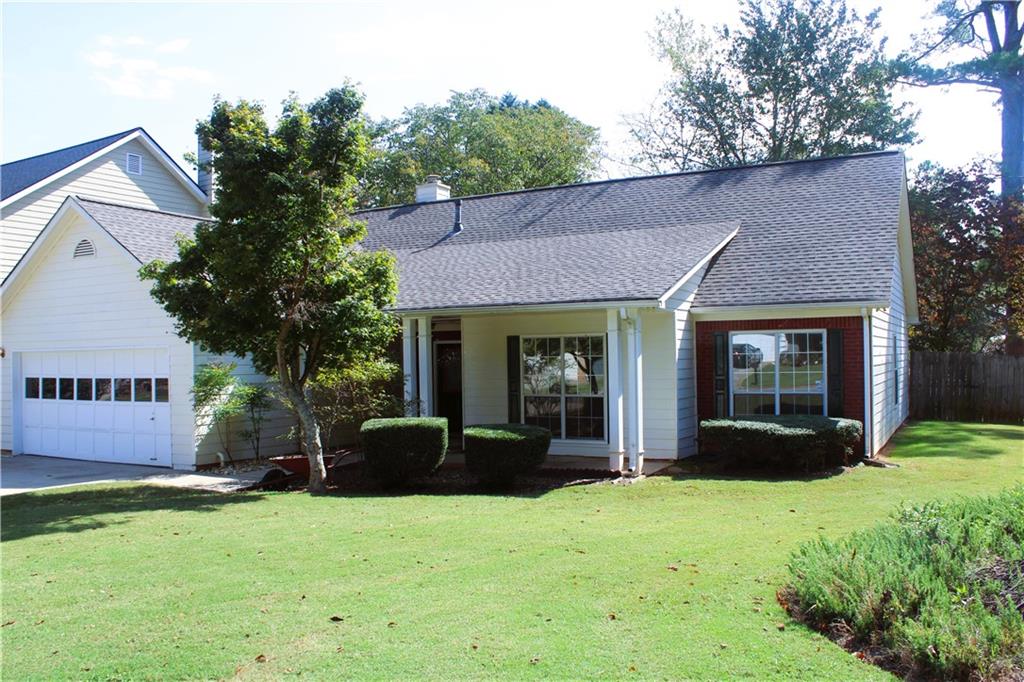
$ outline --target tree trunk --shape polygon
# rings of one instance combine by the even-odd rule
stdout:
[[[1024,185],[1024,90],[1019,83],[1011,83],[1004,84],[1001,90],[1002,107],[1001,118],[1002,193],[1004,197],[1016,196],[1020,199]]]
[[[290,398],[302,426],[303,444],[309,463],[310,472],[307,489],[309,493],[326,493],[326,470],[323,457],[323,452],[319,426],[310,406],[302,392],[298,391],[298,399]]]

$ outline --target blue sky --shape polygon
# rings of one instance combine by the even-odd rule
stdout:
[[[600,127],[610,157],[622,157],[627,150],[621,116],[647,108],[668,73],[651,53],[647,35],[658,13],[678,5],[703,24],[731,20],[737,12],[732,0],[632,0],[628,2],[457,2],[420,0],[416,2],[345,2],[306,4],[213,3],[141,4],[2,4],[3,95],[0,154],[6,162],[142,125],[178,160],[194,147],[194,122],[208,112],[214,96],[263,100],[271,113],[291,90],[307,101],[349,77],[367,93],[367,111],[374,116],[399,114],[405,105],[444,100],[450,91],[481,87],[498,94],[509,91],[530,100],[543,97],[586,122]],[[912,162],[928,158],[952,165],[998,151],[998,116],[991,96],[965,88],[949,92],[912,90],[899,93],[923,109],[918,128],[924,141],[908,151]],[[850,0],[855,7],[883,6],[882,22],[894,51],[903,46],[926,10],[927,0]],[[614,176],[629,172],[609,161],[604,173]]]

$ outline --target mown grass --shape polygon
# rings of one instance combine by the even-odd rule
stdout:
[[[2,679],[282,678],[294,674],[317,678],[491,678],[886,679],[888,674],[855,658],[820,635],[791,621],[774,600],[788,578],[786,565],[798,545],[819,535],[839,538],[887,516],[898,504],[987,493],[1024,479],[1024,428],[924,423],[900,433],[892,455],[901,469],[862,468],[834,478],[782,481],[703,477],[648,479],[635,485],[570,487],[538,496],[480,495],[309,496],[293,493],[220,495],[135,485],[82,487],[4,498],[2,513],[2,641]]]
[[[1024,672],[1024,484],[993,495],[903,507],[888,521],[838,540],[820,539],[803,545],[791,561],[793,576],[789,596],[808,623],[834,628],[839,620],[852,636],[851,645],[873,644],[883,649],[882,660],[895,670],[943,679],[996,679]]]

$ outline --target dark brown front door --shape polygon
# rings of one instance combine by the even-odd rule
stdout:
[[[436,399],[437,403],[436,410],[437,415],[448,419],[450,445],[461,447],[461,442],[463,423],[461,351],[461,343],[435,343]]]

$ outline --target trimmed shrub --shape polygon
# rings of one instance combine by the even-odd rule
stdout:
[[[520,424],[487,424],[468,427],[463,431],[466,467],[485,484],[496,486],[507,486],[513,483],[517,475],[526,474],[538,468],[545,460],[551,440],[551,432],[543,427]]]
[[[402,485],[414,478],[429,475],[438,469],[444,460],[448,445],[448,424],[446,418],[385,418],[368,420],[362,424],[360,435],[366,462],[371,474],[386,487],[394,487]]]
[[[999,494],[902,508],[888,521],[837,540],[823,538],[802,545],[790,560],[791,582],[783,594],[793,614],[810,625],[823,629],[839,624],[851,631],[855,641],[845,643],[849,648],[884,647],[889,655],[880,657],[910,665],[900,672],[910,679],[1019,679],[1024,672],[1024,485],[1018,485]]]
[[[700,423],[701,451],[719,457],[728,468],[750,470],[772,470],[782,472],[802,472],[823,471],[854,462],[856,448],[863,434],[863,427],[860,421],[814,415],[782,416],[757,416],[705,420]]]

